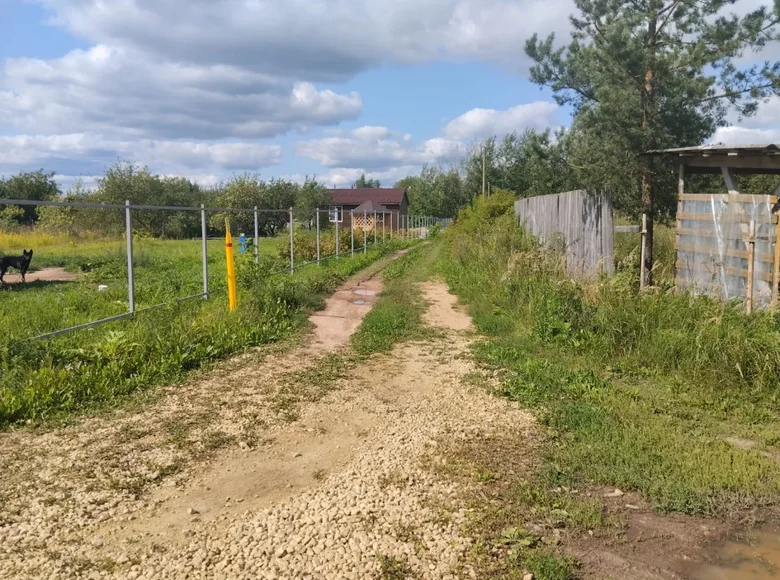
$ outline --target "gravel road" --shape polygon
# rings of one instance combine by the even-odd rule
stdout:
[[[520,438],[533,431],[533,418],[512,403],[493,397],[464,380],[474,369],[467,352],[473,338],[468,317],[457,309],[455,300],[439,282],[422,285],[430,307],[425,320],[445,332],[429,342],[407,344],[347,371],[324,396],[299,404],[293,421],[273,412],[278,385],[301,360],[301,349],[242,367],[243,397],[189,396],[172,416],[202,416],[183,433],[184,444],[154,425],[155,412],[170,406],[168,399],[120,415],[91,419],[45,434],[22,431],[1,436],[7,450],[0,460],[0,469],[12,470],[0,478],[0,578],[191,578],[406,578],[437,579],[478,577],[466,558],[472,543],[465,526],[471,513],[464,500],[467,483],[448,478],[439,447],[459,440],[470,441],[510,430]],[[206,434],[218,431],[233,441],[213,454],[204,453]],[[247,377],[264,376],[263,388],[249,389]],[[223,401],[225,410],[214,418],[204,411]],[[213,389],[215,383],[201,380],[197,389]]]

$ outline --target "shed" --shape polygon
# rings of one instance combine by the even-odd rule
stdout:
[[[748,195],[738,191],[735,174],[780,174],[780,147],[774,144],[759,145],[711,145],[648,151],[646,155],[665,157],[676,162],[679,168],[676,234],[675,282],[678,287],[726,299],[741,298],[745,300],[747,310],[752,311],[754,305],[763,306],[777,304],[780,275],[780,226],[777,213],[780,188],[762,195]],[[689,193],[685,191],[685,174],[723,174],[726,193],[714,194]]]

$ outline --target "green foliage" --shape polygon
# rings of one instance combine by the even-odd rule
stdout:
[[[98,179],[96,191],[89,191],[80,180],[61,200],[123,205],[127,199],[133,204],[193,208],[202,204],[207,207],[248,208],[258,207],[261,211],[258,222],[260,235],[273,237],[289,220],[289,207],[296,208],[295,220],[313,225],[315,208],[330,204],[330,194],[326,188],[309,177],[301,184],[279,179],[264,181],[258,175],[246,173],[235,176],[215,189],[205,189],[184,178],[155,176],[148,169],[129,162],[119,161],[107,169],[104,176]],[[6,232],[23,226],[39,226],[48,233],[59,233],[83,237],[116,236],[125,230],[125,211],[66,207],[5,208],[0,206],[0,225]],[[144,237],[171,238],[178,239],[199,237],[201,233],[201,217],[198,212],[167,210],[133,210],[133,231]],[[36,173],[23,173],[0,182],[0,197],[24,199],[60,199],[60,193],[52,174]],[[213,213],[209,215],[210,234],[224,234],[225,217],[230,217],[235,232],[254,232],[254,213],[250,212]],[[261,210],[280,210],[275,213]]]
[[[719,0],[643,0],[639,2],[620,0],[577,0],[570,44],[556,48],[553,34],[543,40],[534,35],[526,44],[526,54],[537,63],[531,68],[532,81],[551,88],[558,103],[574,108],[575,118],[570,134],[570,158],[584,187],[610,187],[619,210],[636,213],[642,206],[652,214],[673,215],[675,208],[674,174],[666,167],[638,156],[647,150],[700,144],[725,122],[731,105],[746,117],[754,113],[763,99],[780,91],[780,62],[770,61],[753,65],[739,62],[746,53],[760,49],[778,36],[779,4],[773,8],[761,7],[741,16],[725,13],[733,5]]]
[[[425,165],[418,176],[410,176],[399,181],[395,186],[407,188],[410,202],[409,212],[413,214],[441,217],[454,217],[459,209],[469,203],[471,196],[464,187],[460,174],[452,169],[448,171]]]
[[[506,135],[499,144],[495,136],[473,146],[464,163],[465,177],[463,187],[469,199],[482,193],[483,159],[484,153],[486,181],[492,191],[499,188],[511,191],[517,196],[524,197],[562,192],[578,188],[574,171],[567,161],[566,141],[562,132],[553,139],[549,130],[538,132],[528,129],[520,135],[513,133]]]
[[[544,251],[517,225],[505,202],[505,214],[489,206],[489,200],[478,200],[445,235],[446,248],[441,267],[459,298],[468,304],[478,330],[491,338],[474,350],[483,363],[503,370],[499,393],[536,410],[554,441],[547,449],[541,486],[600,484],[641,491],[661,509],[712,515],[725,515],[774,502],[780,489],[780,468],[761,448],[759,442],[776,440],[780,410],[780,338],[778,317],[766,311],[745,317],[739,306],[681,293],[637,293],[634,277],[619,276],[583,282],[569,280],[558,258]],[[723,439],[726,434],[757,441],[755,449],[739,449]]]
[[[59,187],[54,179],[54,172],[46,173],[41,169],[33,172],[21,172],[14,176],[0,180],[0,198],[23,200],[47,201],[56,199],[60,193]],[[15,225],[30,225],[38,219],[38,212],[36,206],[17,206],[17,211],[0,204],[0,218],[7,228]]]
[[[377,179],[366,179],[365,173],[361,175],[355,182],[351,187],[355,189],[364,188],[380,188],[382,183]]]
[[[25,216],[24,210],[21,206],[11,205],[7,205],[5,206],[0,206],[0,231],[5,232],[11,232],[18,231],[22,226]]]

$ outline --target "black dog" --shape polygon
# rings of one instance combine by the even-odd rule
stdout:
[[[20,271],[23,282],[26,282],[25,275],[29,267],[33,254],[32,248],[30,251],[24,250],[22,256],[14,256],[0,257],[0,284],[4,284],[3,278],[10,266]]]

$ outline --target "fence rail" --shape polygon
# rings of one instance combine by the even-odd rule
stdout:
[[[259,215],[271,213],[285,215],[287,222],[284,227],[289,229],[290,251],[289,266],[272,270],[269,276],[287,273],[294,274],[296,269],[349,255],[354,255],[356,250],[355,241],[356,233],[362,233],[363,243],[358,249],[367,254],[369,243],[377,244],[388,239],[414,240],[427,237],[431,228],[437,225],[443,228],[448,226],[451,220],[442,218],[393,212],[350,212],[350,246],[342,251],[339,233],[339,222],[335,221],[335,254],[322,256],[321,246],[322,222],[320,214],[330,215],[330,209],[316,208],[308,210],[291,208],[281,209],[236,208],[177,206],[161,206],[132,204],[129,200],[124,204],[4,199],[0,197],[0,205],[67,207],[103,210],[124,210],[125,244],[127,260],[128,312],[38,335],[28,340],[44,340],[113,322],[132,318],[137,314],[151,311],[172,304],[197,299],[209,299],[213,293],[209,286],[208,252],[207,243],[209,239],[207,217],[209,213],[252,213],[254,217],[253,247],[255,263],[259,263]],[[202,266],[203,292],[139,309],[136,308],[135,297],[133,244],[134,240],[133,211],[174,211],[201,212]],[[316,227],[316,259],[302,262],[296,262],[295,251],[295,231],[296,215],[310,220],[313,213],[315,217]],[[360,226],[356,225],[355,217],[363,217]],[[329,217],[325,223],[330,223]]]

